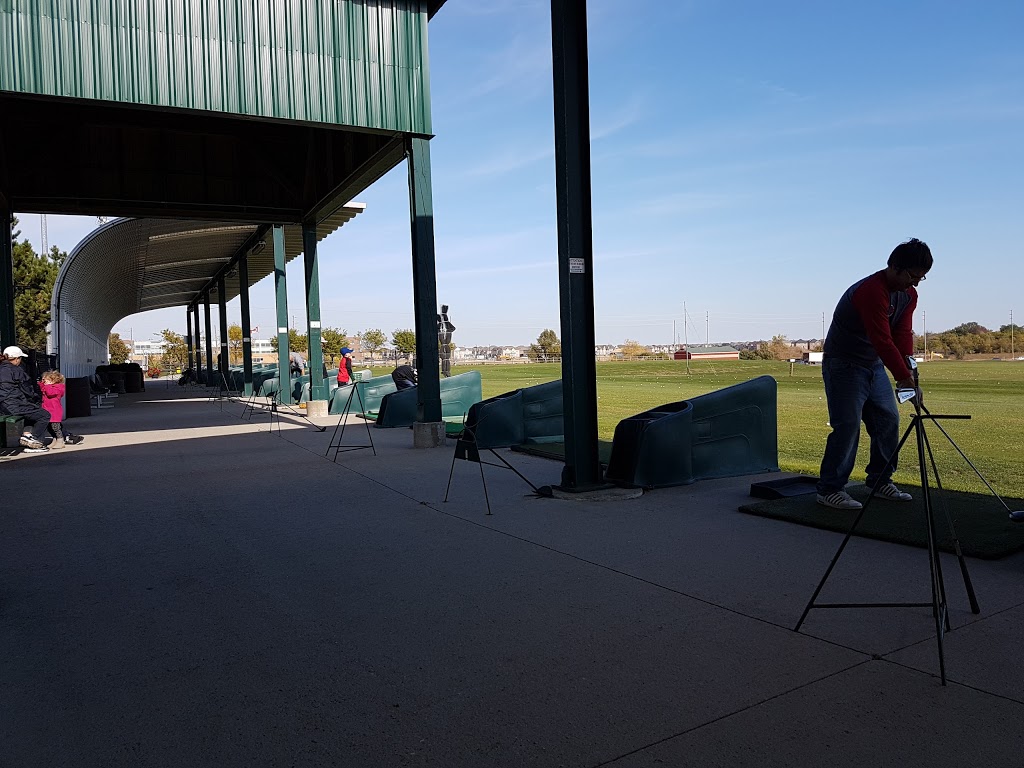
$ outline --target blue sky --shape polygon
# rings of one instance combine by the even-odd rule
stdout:
[[[892,246],[913,235],[930,243],[937,263],[923,287],[914,329],[936,332],[970,320],[991,327],[1024,319],[1024,213],[1024,2],[718,2],[699,0],[589,0],[589,19],[596,336],[598,343],[668,343],[684,337],[684,302],[689,341],[817,337],[847,285],[883,266]],[[449,0],[429,25],[434,132],[431,144],[439,301],[450,304],[457,344],[526,344],[547,327],[559,332],[549,3],[505,0]],[[407,190],[404,164],[359,197],[368,210],[321,245],[323,322],[350,331],[413,327]],[[114,329],[144,339],[166,326],[184,330],[184,312],[168,310],[127,318]],[[50,216],[49,241],[69,251],[96,221]],[[272,287],[266,280],[253,289],[253,323],[265,329],[274,326]],[[300,261],[290,267],[290,313],[303,325]],[[38,244],[38,217],[22,215],[22,233]]]

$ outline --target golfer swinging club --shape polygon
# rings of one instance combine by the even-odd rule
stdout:
[[[898,389],[914,389],[920,402],[921,394],[905,359],[913,353],[912,317],[918,300],[916,286],[924,280],[934,261],[928,245],[917,239],[911,239],[896,246],[889,257],[886,268],[859,281],[847,289],[837,304],[824,346],[822,370],[832,432],[828,436],[817,486],[817,503],[835,509],[856,510],[863,507],[844,490],[856,461],[861,420],[865,424],[870,440],[870,457],[866,469],[866,483],[880,499],[909,503],[913,496],[896,488],[891,479],[896,467],[895,451],[899,442],[899,414],[894,392],[885,369],[891,373]]]

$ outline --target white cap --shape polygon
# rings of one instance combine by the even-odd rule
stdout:
[[[3,350],[4,357],[13,358],[23,358],[27,357],[26,353],[18,346],[9,346]]]

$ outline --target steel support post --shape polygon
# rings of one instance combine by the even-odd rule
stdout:
[[[187,368],[193,368],[194,362],[193,332],[192,315],[192,308],[187,306],[186,311],[187,331],[186,335],[188,359]]]
[[[0,349],[17,344],[16,334],[14,285],[13,270],[13,244],[11,223],[13,214],[8,205],[4,204],[0,208],[0,345]]]
[[[302,226],[305,278],[305,294],[308,328],[308,358],[310,382],[310,400],[324,401],[328,399],[328,387],[323,374],[323,352],[321,342],[321,323],[317,244],[317,234],[315,222],[305,222]]]
[[[284,227],[277,225],[273,227],[274,269],[275,296],[278,348],[279,385],[277,399],[281,403],[290,403],[291,386],[289,368],[289,344],[286,266]],[[287,394],[288,400],[284,399]]]
[[[220,378],[219,385],[225,387],[228,380],[229,364],[229,347],[226,290],[225,278],[223,276],[218,279],[217,287],[218,295],[219,321],[220,349],[219,357],[218,374]]]
[[[249,396],[253,395],[253,376],[249,288],[247,254],[242,254],[237,263],[242,336],[243,370],[243,385],[244,395]]]
[[[212,348],[212,336],[211,315],[210,296],[208,292],[204,296],[205,331],[206,337],[205,347],[206,353],[206,373],[205,382],[207,386],[212,386],[215,375],[214,360]]]
[[[202,345],[201,330],[199,310],[199,299],[197,298],[192,308],[194,323],[193,321],[194,335],[195,361],[194,373],[197,381],[202,368]]]
[[[418,376],[418,395],[417,420],[424,423],[440,422],[442,415],[440,399],[439,361],[434,236],[429,146],[427,139],[409,138],[407,142],[407,153],[411,222],[411,232],[416,344],[416,361]]]
[[[551,0],[558,243],[565,458],[561,486],[566,490],[581,490],[603,484],[598,453],[593,276],[593,265],[586,4],[585,0]]]

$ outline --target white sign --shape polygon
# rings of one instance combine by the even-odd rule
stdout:
[[[321,325],[320,321],[311,321],[310,323],[310,327],[313,328],[320,329]]]
[[[582,258],[569,258],[569,272],[572,274],[581,274],[585,273],[585,260]]]
[[[288,333],[288,331],[287,327],[279,327],[278,329],[278,333],[282,333],[284,334]]]

